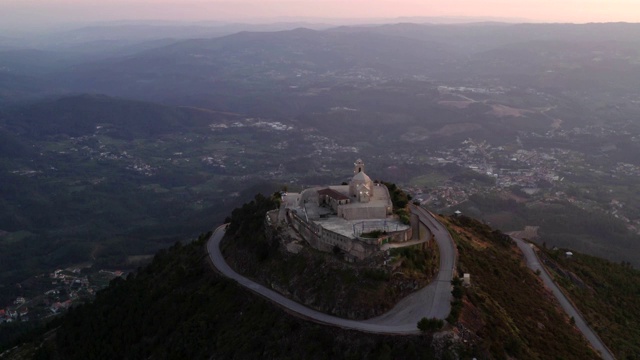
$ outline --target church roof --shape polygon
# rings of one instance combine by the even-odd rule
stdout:
[[[364,172],[363,172],[359,172],[353,176],[352,181],[358,181],[367,183],[372,181],[371,180]]]
[[[318,195],[324,195],[328,196],[333,199],[338,200],[349,200],[349,197],[333,189],[327,188],[318,191]]]

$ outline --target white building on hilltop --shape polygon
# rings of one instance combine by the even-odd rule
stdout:
[[[412,227],[402,223],[393,217],[393,206],[389,192],[384,184],[375,184],[365,172],[364,162],[359,158],[354,164],[354,174],[348,185],[335,185],[305,189],[300,194],[288,193],[283,200],[283,205],[286,209],[286,219],[312,247],[325,251],[335,251],[336,247],[345,253],[349,259],[363,259],[379,250],[382,244],[391,241],[406,241],[412,238]],[[380,235],[371,238],[370,233],[377,231]]]
[[[387,187],[381,184],[374,184],[370,178],[364,171],[364,162],[359,158],[354,164],[354,175],[348,185],[329,186],[325,188],[313,188],[302,191],[301,202],[315,201],[318,206],[328,205],[332,211],[333,210],[337,216],[346,220],[355,220],[384,219],[391,215],[393,209],[391,200]]]

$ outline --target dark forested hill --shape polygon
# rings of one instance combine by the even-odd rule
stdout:
[[[160,358],[178,359],[233,358],[387,359],[473,358],[497,359],[515,357],[522,359],[539,359],[551,354],[556,358],[596,359],[596,355],[534,274],[523,265],[521,255],[509,237],[474,220],[465,217],[443,219],[453,233],[459,252],[459,271],[472,273],[472,285],[464,288],[455,283],[452,313],[447,319],[449,323],[435,337],[431,331],[419,336],[384,336],[343,330],[315,324],[296,318],[213,271],[205,250],[205,244],[211,233],[200,236],[198,240],[185,245],[179,243],[156,254],[151,264],[124,279],[117,278],[89,304],[74,308],[66,315],[52,322],[46,329],[23,338],[21,345],[6,354],[13,358],[65,359]],[[249,230],[263,231],[261,219],[263,210],[273,205],[272,199],[256,196],[253,202],[234,211],[230,231],[235,241],[251,241],[255,238]],[[592,270],[590,263],[580,261],[580,277]],[[624,284],[611,283],[610,295],[623,289]],[[615,324],[637,319],[614,319]]]
[[[59,326],[54,337],[38,349],[27,346],[9,353],[15,358],[35,356],[40,359],[128,359],[152,358],[173,359],[254,359],[258,358],[271,359],[300,358],[310,359],[373,358],[395,358],[434,359],[434,352],[430,348],[430,340],[420,337],[391,337],[372,335],[326,327],[295,318],[212,271],[204,249],[206,235],[188,245],[176,245],[155,255],[153,263],[135,275],[113,281],[108,288],[99,294],[94,303],[76,308],[51,326]],[[40,340],[32,344],[39,347]]]

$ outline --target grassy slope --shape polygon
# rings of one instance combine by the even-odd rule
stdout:
[[[614,261],[628,261],[640,267],[640,258],[636,255],[640,248],[640,242],[638,236],[629,231],[623,221],[610,215],[599,212],[582,209],[578,206],[566,201],[519,203],[512,198],[510,193],[488,195],[474,195],[460,207],[465,214],[488,221],[495,227],[507,231],[521,230],[527,225],[539,226],[539,242],[545,242],[551,246],[568,247],[581,252],[602,256]],[[588,200],[588,197],[581,195],[578,199]],[[596,201],[603,204],[603,198]],[[630,193],[629,198],[636,195]]]
[[[637,303],[640,295],[640,271],[633,269],[627,264],[616,264],[603,259],[577,253],[569,260],[564,255],[565,251],[542,249],[550,269],[555,276],[556,281],[563,287],[586,318],[588,322],[619,359],[640,359],[640,308]]]
[[[594,359],[598,356],[590,349],[580,333],[576,330],[537,277],[523,264],[521,253],[508,237],[469,217],[443,219],[450,228],[458,247],[459,257],[459,271],[471,274],[472,286],[465,289],[464,304],[457,326],[464,333],[472,333],[469,338],[475,342],[479,353],[489,353],[498,358],[510,356],[520,359],[547,359],[551,357],[559,359]]]

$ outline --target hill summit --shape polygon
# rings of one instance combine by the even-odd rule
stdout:
[[[3,353],[11,358],[87,359],[93,358],[293,358],[328,359],[343,358],[506,358],[533,359],[546,358],[550,354],[558,358],[598,359],[598,355],[588,344],[536,275],[524,265],[521,254],[509,236],[467,217],[441,217],[440,221],[448,227],[457,245],[459,272],[472,274],[470,285],[454,282],[452,311],[444,327],[409,336],[377,335],[316,324],[297,317],[244,289],[213,270],[205,246],[212,233],[205,234],[187,244],[177,244],[156,254],[152,263],[126,279],[115,279],[108,288],[99,293],[94,302],[72,309],[68,314],[49,323],[46,329],[22,339],[22,344]],[[246,236],[264,225],[264,213],[276,204],[272,197],[257,196],[252,202],[232,212],[228,241],[264,242],[267,238]],[[616,343],[614,350],[621,354],[633,355],[637,346],[630,341]],[[588,273],[588,265],[596,263],[579,255],[574,259],[582,274]],[[258,263],[280,256],[279,250],[267,245],[266,257]],[[634,285],[640,278],[637,271],[626,269]],[[305,266],[319,271],[324,264],[309,262]],[[637,328],[637,317],[626,319],[632,328]],[[610,264],[612,273],[623,266]],[[560,269],[565,265],[558,260],[555,265]],[[593,289],[595,299],[599,298],[598,289]],[[264,248],[256,242],[255,251]],[[584,283],[585,287],[591,286],[588,278]]]

